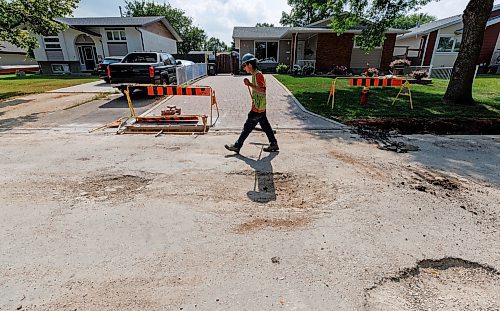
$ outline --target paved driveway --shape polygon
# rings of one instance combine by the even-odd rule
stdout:
[[[334,130],[343,128],[343,125],[309,113],[304,111],[294,100],[289,92],[271,75],[266,75],[268,90],[268,117],[272,125],[277,129],[311,129]],[[247,88],[243,83],[244,76],[219,75],[207,77],[199,81],[196,85],[212,87],[215,91],[220,111],[220,117],[216,125],[216,129],[241,129],[245,121],[251,106],[250,96]],[[159,114],[161,110],[165,108],[165,105],[175,105],[181,108],[183,114],[200,113],[209,113],[210,99],[203,97],[184,97],[178,96],[171,99],[151,112],[154,114]]]

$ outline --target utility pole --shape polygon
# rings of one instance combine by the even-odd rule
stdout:
[[[120,14],[121,17],[123,17],[122,8],[123,7],[119,6]]]

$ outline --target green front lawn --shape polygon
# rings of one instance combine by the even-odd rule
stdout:
[[[409,110],[409,100],[407,96],[402,96],[392,107],[392,103],[400,88],[390,87],[385,88],[375,87],[370,88],[369,103],[367,107],[363,108],[360,103],[360,99],[362,87],[350,87],[348,79],[338,79],[335,95],[335,108],[331,111],[331,105],[326,105],[333,79],[316,77],[296,77],[284,75],[275,75],[277,79],[283,83],[304,106],[311,111],[327,117],[336,117],[344,121],[359,119],[408,118],[500,118],[500,76],[481,76],[476,79],[473,91],[477,105],[471,106],[446,105],[441,101],[446,89],[449,80],[434,79],[432,85],[411,85],[414,110]]]
[[[99,78],[90,76],[89,77],[75,76],[44,76],[29,74],[24,77],[17,77],[12,74],[10,75],[0,75],[0,101],[13,97],[36,93],[41,93],[52,90],[81,84],[99,80]]]

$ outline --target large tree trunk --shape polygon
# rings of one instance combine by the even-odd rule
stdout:
[[[445,103],[458,104],[473,104],[472,89],[476,67],[476,63],[480,54],[483,42],[485,28],[493,7],[494,0],[470,0],[463,14],[463,21],[464,25],[462,39],[462,45],[453,69],[452,74],[444,99]]]

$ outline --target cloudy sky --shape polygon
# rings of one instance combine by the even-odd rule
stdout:
[[[170,0],[172,6],[183,9],[187,15],[192,17],[195,24],[203,28],[206,32],[208,36],[213,36],[221,39],[229,45],[232,40],[232,30],[234,26],[254,26],[258,22],[264,22],[273,23],[278,26],[282,11],[289,11],[290,9],[286,0],[208,0],[202,1],[198,0]],[[75,17],[106,16],[119,16],[119,6],[124,6],[124,1],[120,0],[81,0],[80,5],[74,14]],[[462,13],[466,6],[468,0],[441,0],[438,2],[433,2],[429,4],[420,11],[429,13],[439,18],[443,18]],[[500,0],[496,0],[494,4],[499,4]],[[162,4],[163,1],[156,1]]]

